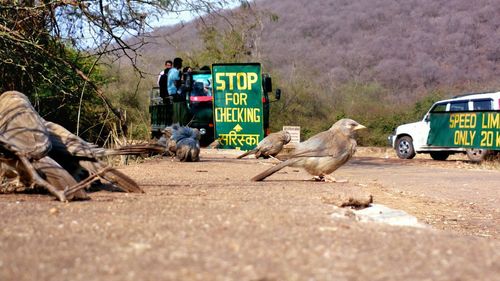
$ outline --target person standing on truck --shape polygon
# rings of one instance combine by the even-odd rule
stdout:
[[[165,60],[165,68],[159,74],[157,83],[159,87],[160,91],[160,96],[163,100],[163,104],[168,104],[168,88],[167,90],[168,84],[168,75],[169,71],[172,67],[172,62],[171,60],[167,60],[166,62]]]
[[[187,66],[183,68],[181,75],[181,93],[184,99],[185,99],[187,94],[191,91],[192,83],[193,85],[192,76],[192,68],[188,66]]]
[[[174,124],[177,123],[182,126],[186,124],[185,117],[187,111],[185,97],[183,98],[181,94],[181,75],[180,70],[182,67],[182,62],[183,62],[181,58],[178,57],[173,60],[173,68],[169,71],[168,80],[168,92],[169,96],[173,102],[173,116],[172,121]]]

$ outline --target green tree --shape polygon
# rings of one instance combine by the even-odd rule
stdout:
[[[146,33],[151,30],[150,20],[171,13],[177,13],[182,11],[211,12],[224,8],[228,1],[205,0],[155,1],[114,0],[80,1],[71,0],[35,1],[0,0],[0,91],[17,90],[27,94],[38,110],[48,119],[54,120],[77,132],[88,132],[88,128],[106,121],[106,116],[118,119],[125,134],[127,127],[124,111],[113,105],[102,90],[102,85],[107,82],[103,77],[101,63],[104,56],[113,59],[127,58],[141,77],[143,72],[135,65],[139,49],[147,42],[148,37]],[[85,129],[78,130],[80,121]]]

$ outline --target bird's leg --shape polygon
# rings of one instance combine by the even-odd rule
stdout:
[[[323,176],[317,176],[313,177],[314,180],[319,181],[335,183],[345,183],[349,181],[346,179],[337,180],[335,177],[327,175],[325,176],[321,175]]]
[[[40,176],[33,167],[29,161],[25,156],[18,155],[18,156],[25,168],[31,178],[32,182],[45,188],[52,194],[60,201],[62,202],[66,202],[67,200],[66,195],[65,197],[64,191],[56,189],[55,187],[46,181],[42,178]]]
[[[324,181],[324,177],[322,176],[315,176],[314,175],[313,180],[318,181]]]
[[[275,160],[273,162],[277,163],[284,162],[275,157],[271,155],[268,156],[273,160]]]

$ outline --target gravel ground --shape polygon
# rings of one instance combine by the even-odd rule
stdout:
[[[360,148],[356,157],[334,174],[337,179],[347,179],[346,183],[325,183],[312,181],[310,175],[300,169],[286,168],[262,182],[251,182],[249,178],[273,165],[273,160],[234,159],[238,151],[202,150],[201,163],[180,163],[167,158],[148,159],[120,168],[123,172],[135,179],[147,193],[143,194],[129,194],[102,190],[90,193],[91,201],[61,203],[46,194],[0,194],[0,205],[3,215],[0,221],[0,280],[362,280],[497,280],[500,275],[500,245],[499,170],[469,164],[459,159],[443,162],[431,161],[423,156],[411,161],[396,160],[390,150]],[[336,199],[351,193],[372,195],[374,203],[406,211],[424,224],[424,228],[392,226],[384,224],[359,222],[349,211],[335,205]]]

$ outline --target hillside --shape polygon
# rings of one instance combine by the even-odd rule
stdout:
[[[271,130],[279,130],[282,125],[301,125],[304,138],[327,128],[336,120],[343,117],[350,117],[371,128],[361,139],[362,144],[385,145],[387,136],[394,127],[402,123],[420,119],[431,103],[437,99],[450,97],[460,93],[500,89],[500,21],[500,1],[480,0],[472,2],[464,0],[447,1],[443,0],[396,1],[392,0],[317,0],[313,1],[299,0],[276,1],[260,0],[252,4],[252,12],[259,11],[257,28],[249,32],[246,42],[251,54],[249,60],[262,62],[265,72],[272,73],[274,84],[283,90],[283,99],[271,106]],[[141,86],[147,88],[156,83],[156,75],[162,69],[164,61],[180,54],[186,58],[201,51],[203,46],[198,35],[198,29],[202,22],[214,25],[210,18],[171,27],[162,27],[151,33],[153,41],[143,49],[139,64],[151,74]],[[228,26],[227,19],[237,25],[243,18],[253,24],[254,19],[239,11],[227,11],[225,18],[214,24],[219,31]]]
[[[305,60],[309,68],[322,70],[327,77],[337,82],[350,80],[377,81],[393,89],[417,90],[446,85],[464,85],[472,83],[494,86],[498,86],[500,71],[500,17],[500,1],[481,0],[472,2],[464,0],[449,1],[439,0],[400,1],[388,0],[361,0],[357,1],[339,0],[309,1],[297,0],[295,1],[263,1],[262,6],[275,12],[281,17],[275,26],[271,26],[264,35],[267,39],[264,46],[274,66],[278,66],[294,60]]]
[[[303,65],[324,80],[340,83],[352,80],[363,81],[376,81],[391,89],[413,92],[444,86],[475,87],[486,88],[499,87],[500,65],[500,16],[500,2],[487,0],[465,1],[426,0],[422,1],[366,0],[353,1],[343,0],[318,0],[314,1],[298,0],[278,1],[262,0],[257,2],[258,8],[272,12],[279,17],[278,21],[266,23],[262,36],[261,55],[266,67],[283,75],[289,75],[294,66]],[[162,66],[157,54],[172,58],[177,50],[188,48],[196,41],[196,29],[189,25],[183,27],[162,28],[154,32],[157,41],[144,50],[143,57],[146,68],[154,73]]]

